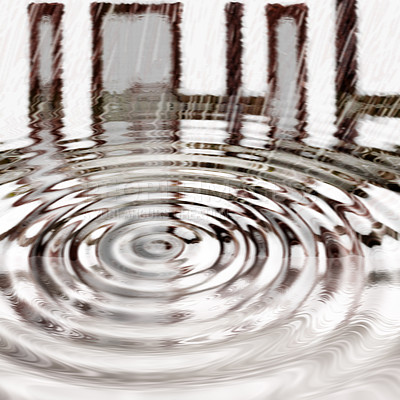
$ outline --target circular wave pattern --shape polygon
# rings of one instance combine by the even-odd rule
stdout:
[[[351,342],[352,349],[381,346],[383,339],[391,347],[399,326],[384,329],[389,320],[397,318],[396,311],[383,312],[377,297],[380,285],[396,287],[395,271],[385,251],[399,252],[397,207],[400,203],[394,189],[398,183],[398,172],[393,165],[373,162],[354,156],[319,151],[299,145],[282,147],[273,151],[235,146],[200,143],[175,143],[160,147],[158,154],[147,153],[141,145],[102,145],[96,158],[87,150],[69,153],[62,169],[50,167],[45,179],[54,178],[50,186],[41,186],[33,179],[43,167],[25,176],[25,184],[13,181],[3,184],[15,189],[8,204],[26,214],[24,219],[3,230],[2,252],[4,259],[0,281],[3,308],[8,309],[1,340],[2,353],[27,368],[44,369],[49,376],[60,377],[67,373],[79,383],[100,381],[107,387],[121,385],[130,389],[146,385],[178,385],[223,382],[267,373],[271,376],[288,373],[304,359],[310,374],[323,374],[314,368],[338,357],[348,370],[369,373],[372,360],[379,362],[377,353],[346,354],[342,347]],[[325,371],[326,377],[319,379],[334,391],[347,375]],[[29,160],[23,159],[18,170],[29,170]],[[276,397],[293,395],[281,388]],[[390,202],[381,199],[383,194],[390,196]]]

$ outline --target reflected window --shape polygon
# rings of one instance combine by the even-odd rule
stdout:
[[[103,25],[103,35],[104,39],[103,50],[103,88],[110,93],[121,93],[126,90],[138,88],[160,89],[170,87],[172,68],[172,38],[171,25],[167,16],[151,13],[141,15],[123,14],[109,14],[105,17]]]

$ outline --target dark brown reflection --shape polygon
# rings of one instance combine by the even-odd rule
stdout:
[[[242,137],[241,131],[242,123],[242,107],[240,103],[240,91],[242,83],[242,56],[243,50],[242,35],[241,28],[242,30],[243,4],[233,2],[226,5],[225,9],[227,33],[227,86],[226,91],[228,98],[228,102],[226,112],[226,118],[229,123],[228,125],[229,135],[228,143],[235,145],[239,144]]]
[[[30,4],[28,9],[30,29],[30,117],[32,122],[37,121],[47,121],[52,123],[55,130],[60,127],[62,114],[61,112],[62,90],[61,65],[62,53],[61,47],[62,39],[61,21],[63,13],[63,4],[39,3],[41,4]]]
[[[356,7],[356,0],[337,0],[337,19],[336,24],[337,34],[336,38],[337,56],[336,65],[337,69],[336,80],[337,102],[337,135],[340,139],[353,141],[356,135],[355,126],[357,121],[354,115],[347,110],[353,101],[356,93],[357,77],[357,29],[356,22],[357,18]]]
[[[179,45],[180,35],[179,28],[181,8],[180,3],[150,5],[136,4],[128,4],[92,3],[91,8],[93,24],[93,82],[92,87],[95,120],[101,118],[103,122],[114,121],[130,121],[134,119],[140,119],[153,118],[155,113],[160,111],[160,107],[166,110],[169,102],[173,102],[180,80],[180,56]]]
[[[306,67],[306,26],[308,11],[306,4],[299,4],[287,6],[276,4],[268,4],[266,8],[268,28],[268,46],[269,52],[268,79],[270,94],[268,103],[268,110],[271,117],[271,135],[286,136],[296,139],[301,139],[305,137],[306,119],[307,115],[306,108],[306,84],[307,80]]]
[[[242,30],[243,4],[239,3],[230,3],[225,6],[227,34],[227,96],[237,95],[242,83],[242,56],[243,50],[242,35],[241,28]]]

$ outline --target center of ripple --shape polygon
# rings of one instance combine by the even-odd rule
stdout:
[[[167,262],[177,257],[183,250],[184,245],[181,240],[167,233],[162,233],[158,234],[149,234],[138,238],[133,242],[132,249],[137,256],[150,260],[154,260],[158,262],[162,261]]]

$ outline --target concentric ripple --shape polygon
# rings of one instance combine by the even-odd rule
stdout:
[[[256,379],[265,382],[264,398],[291,399],[302,393],[308,398],[326,398],[352,382],[378,378],[384,369],[389,380],[400,365],[398,338],[400,323],[398,307],[389,306],[400,299],[399,284],[400,271],[395,261],[400,254],[399,169],[396,156],[364,149],[345,154],[282,141],[274,148],[237,146],[184,140],[152,144],[150,152],[142,143],[114,144],[100,143],[94,148],[69,150],[67,141],[62,152],[47,152],[48,163],[36,163],[35,147],[5,156],[12,161],[3,173],[1,252],[3,260],[0,271],[2,325],[0,330],[1,368],[18,368],[28,380],[34,375],[60,382],[66,375],[72,384],[94,389],[99,383],[103,389],[119,388],[142,390],[151,384],[153,389],[221,385],[236,399],[228,381],[252,385]],[[296,375],[303,385],[289,388],[284,383]]]

